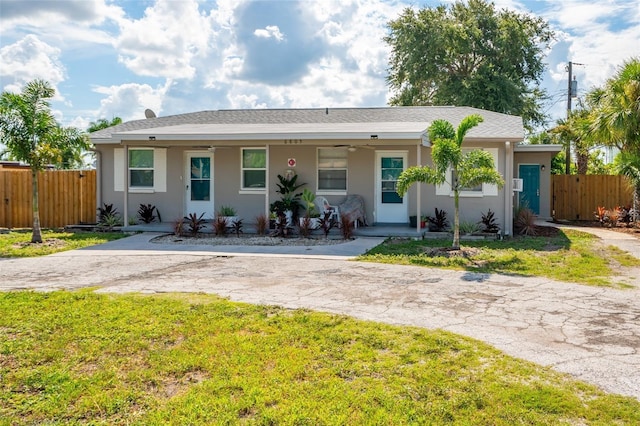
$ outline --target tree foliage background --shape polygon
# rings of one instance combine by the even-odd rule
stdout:
[[[388,23],[390,33],[385,39],[392,49],[389,70],[388,83],[394,94],[390,101],[391,105],[443,105],[470,106],[503,113],[522,116],[526,127],[530,130],[544,123],[546,118],[541,105],[546,95],[539,86],[545,66],[544,59],[545,51],[555,37],[547,22],[537,17],[506,10],[496,10],[495,4],[480,0],[470,0],[467,4],[459,1],[449,6],[441,6],[416,10],[408,8],[395,20]]]

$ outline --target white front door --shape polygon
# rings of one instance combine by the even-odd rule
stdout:
[[[376,154],[376,205],[375,220],[379,223],[404,223],[408,222],[408,205],[406,197],[400,197],[396,192],[397,179],[402,171],[405,170],[407,162],[407,151],[378,151]]]
[[[205,151],[203,152],[187,152],[185,159],[185,170],[184,174],[185,178],[185,195],[186,199],[185,208],[185,215],[195,213],[199,216],[204,212],[204,218],[213,218],[214,214],[213,193],[213,154],[209,152]]]

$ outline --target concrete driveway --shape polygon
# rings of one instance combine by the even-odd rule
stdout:
[[[213,293],[236,301],[278,305],[289,308],[305,308],[348,315],[367,320],[448,330],[487,342],[511,355],[547,366],[594,384],[607,391],[640,398],[640,290],[617,290],[555,282],[548,279],[469,273],[417,267],[351,262],[349,258],[379,243],[381,239],[358,238],[357,242],[320,249],[312,253],[305,248],[287,249],[293,253],[273,253],[263,248],[219,247],[160,246],[147,242],[152,235],[142,234],[92,248],[66,252],[40,258],[0,260],[0,290],[35,289],[44,291],[99,286],[99,292],[123,293],[128,292],[198,292]]]

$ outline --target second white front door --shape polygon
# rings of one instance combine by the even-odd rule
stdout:
[[[204,218],[212,219],[214,215],[213,190],[213,154],[209,152],[206,151],[202,152],[187,152],[185,158],[185,170],[184,174],[185,194],[186,201],[185,206],[185,215],[196,213],[198,217],[204,213]]]
[[[377,151],[376,156],[376,211],[375,220],[379,223],[404,223],[408,222],[408,205],[406,197],[400,197],[396,191],[398,177],[403,170],[405,170],[407,162],[407,151]]]

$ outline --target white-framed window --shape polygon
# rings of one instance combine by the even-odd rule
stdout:
[[[263,190],[266,188],[267,158],[266,148],[241,148],[241,172],[242,190]]]
[[[466,188],[462,188],[459,193],[460,197],[473,197],[498,196],[498,189],[497,185],[485,183],[474,187]],[[455,174],[452,169],[448,169],[447,175],[449,179],[441,185],[436,185],[436,195],[454,196],[451,184],[455,178]],[[490,153],[493,157],[494,165],[497,170],[498,162],[498,148],[463,148],[463,155],[471,151],[479,149]]]
[[[129,155],[125,162],[124,148],[114,148],[114,191],[124,191],[125,167],[129,184],[128,192],[166,192],[166,148],[131,147],[128,150]]]
[[[153,148],[132,148],[128,150],[129,158],[128,157],[129,178],[129,184],[130,188],[154,188],[154,153]]]
[[[483,186],[484,185],[480,184],[473,187],[464,187],[460,188],[460,193],[464,192],[482,194],[483,188]],[[450,170],[451,174],[451,182],[455,182],[456,181],[457,177],[456,173],[452,170]]]
[[[344,148],[318,148],[318,156],[317,169],[318,173],[317,180],[317,193],[346,193],[347,189],[347,179],[348,151]]]

